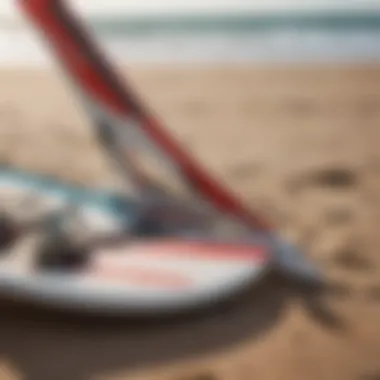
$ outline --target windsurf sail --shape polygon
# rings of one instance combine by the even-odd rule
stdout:
[[[137,162],[135,152],[144,149],[154,152],[154,157],[160,158],[160,165],[166,165],[181,178],[183,184],[218,211],[236,218],[253,229],[267,230],[268,226],[264,220],[249,210],[238,197],[234,195],[213,178],[174,140],[133,92],[131,88],[121,79],[104,54],[90,37],[89,31],[85,29],[81,20],[61,0],[19,0],[20,6],[48,42],[53,52],[75,85],[91,118],[101,140],[122,170],[132,181],[142,195],[162,193],[163,186],[159,186],[146,175]]]
[[[146,201],[159,194],[167,195],[163,187],[142,169],[136,153],[142,150],[153,152],[154,161],[159,160],[161,166],[166,166],[197,199],[201,201],[201,208],[206,205],[216,212],[223,219],[227,219],[227,229],[231,226],[230,219],[239,232],[242,225],[245,234],[246,229],[259,235],[271,244],[276,261],[282,270],[307,280],[320,281],[322,277],[321,273],[303,257],[299,251],[275,233],[264,219],[250,209],[236,196],[206,171],[163,127],[127,84],[122,79],[105,55],[90,37],[89,31],[85,29],[82,21],[60,0],[17,0],[20,6],[48,42],[53,52],[71,79],[80,95],[101,141],[121,168],[123,174],[131,179],[137,190]]]

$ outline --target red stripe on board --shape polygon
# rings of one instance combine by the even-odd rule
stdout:
[[[190,278],[180,275],[177,273],[169,272],[156,269],[152,269],[139,267],[131,267],[123,268],[99,265],[98,267],[94,268],[90,271],[90,278],[106,279],[109,281],[120,283],[133,283],[131,284],[153,287],[161,287],[175,289],[186,289],[191,288],[194,284]]]
[[[124,116],[131,114],[139,119],[141,123],[141,127],[148,136],[163,149],[180,168],[194,188],[219,210],[234,215],[252,227],[257,229],[268,230],[269,228],[265,222],[251,213],[243,204],[243,203],[223,187],[205,171],[172,139],[149,113],[143,109],[129,89],[121,86],[122,81],[111,67],[110,63],[105,60],[104,55],[100,53],[86,31],[80,26],[79,22],[63,5],[60,0],[19,0],[20,4],[54,46],[59,59],[63,62],[78,83],[88,94],[118,113]]]
[[[166,256],[187,257],[202,260],[225,261],[235,262],[237,261],[250,263],[254,262],[258,264],[265,264],[268,260],[267,250],[262,247],[257,247],[246,245],[235,244],[217,243],[212,242],[208,243],[204,242],[187,242],[164,242],[159,245],[152,244],[148,249],[152,249],[152,253],[162,256]]]
[[[167,251],[163,251],[157,252],[156,256],[167,257],[186,258],[198,260],[236,263],[237,262],[243,262],[249,264],[263,265],[268,262],[268,256],[265,250],[260,251],[253,249],[229,248],[221,249],[215,246],[215,249],[195,247],[189,247],[187,251],[171,249]]]
[[[261,265],[268,262],[268,252],[266,248],[244,244],[234,244],[196,241],[190,241],[186,240],[180,241],[167,239],[156,242],[146,242],[131,244],[125,247],[114,249],[110,249],[109,252],[104,254],[104,260],[116,261],[120,258],[127,257],[133,254],[142,255],[147,255],[151,257],[182,258],[189,258],[199,260],[215,261],[239,262],[254,263]],[[110,254],[117,251],[117,257]],[[103,256],[103,251],[98,253]]]

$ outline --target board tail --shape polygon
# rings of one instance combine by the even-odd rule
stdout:
[[[218,211],[236,218],[253,229],[266,231],[270,229],[265,221],[247,208],[244,203],[208,174],[165,130],[147,108],[145,108],[127,84],[122,85],[123,81],[90,37],[90,33],[84,28],[82,23],[61,0],[18,0],[21,7],[49,43],[52,50],[81,94],[82,99],[102,141],[121,167],[141,189],[153,184],[139,168],[132,154],[126,159],[125,154],[127,145],[131,151],[142,144],[157,154],[166,164],[171,166],[193,192]],[[119,139],[121,130],[125,139]]]

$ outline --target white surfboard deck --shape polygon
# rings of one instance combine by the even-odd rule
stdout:
[[[268,265],[268,257],[265,248],[248,245],[223,245],[198,241],[166,240],[167,241],[134,242],[121,244],[120,246],[94,252],[85,268],[75,273],[65,273],[43,272],[33,269],[32,241],[24,242],[24,246],[19,248],[17,260],[0,260],[0,292],[32,303],[59,308],[108,313],[152,313],[159,314],[190,309],[219,301],[242,290],[259,279]]]
[[[134,239],[96,250],[90,256],[88,263],[77,272],[50,272],[37,268],[34,264],[41,236],[37,233],[30,233],[22,238],[6,251],[2,252],[0,259],[0,294],[20,300],[43,306],[52,306],[59,309],[101,313],[123,313],[130,314],[139,313],[160,314],[192,309],[210,304],[231,296],[259,280],[271,263],[267,245],[257,242],[244,243],[212,242],[199,237],[154,238],[146,240]],[[49,182],[49,186],[38,177],[8,172],[0,176],[0,200],[2,204],[8,200],[13,202],[13,211],[18,212],[17,205],[33,191],[40,207],[40,212],[46,212],[46,207],[62,207],[73,202],[80,204],[90,228],[94,233],[113,232],[132,226],[138,215],[132,201],[123,203],[124,208],[121,213],[115,205],[122,201],[112,195],[72,188],[62,184]]]

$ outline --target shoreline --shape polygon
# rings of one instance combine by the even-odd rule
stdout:
[[[311,24],[307,31],[290,26],[278,30],[272,26],[255,31],[230,31],[222,29],[218,31],[185,30],[180,33],[175,30],[150,30],[148,26],[137,27],[134,32],[126,33],[122,22],[120,25],[110,25],[110,29],[94,28],[94,33],[104,50],[108,52],[119,62],[126,61],[136,64],[155,64],[164,65],[173,63],[177,65],[220,65],[224,64],[281,65],[317,64],[380,63],[380,27],[374,29],[370,26],[363,28],[355,28],[344,30],[323,28],[314,30]],[[0,66],[8,65],[28,66],[49,65],[51,61],[44,44],[32,30],[8,30],[0,28]],[[307,20],[302,20],[308,25]]]

